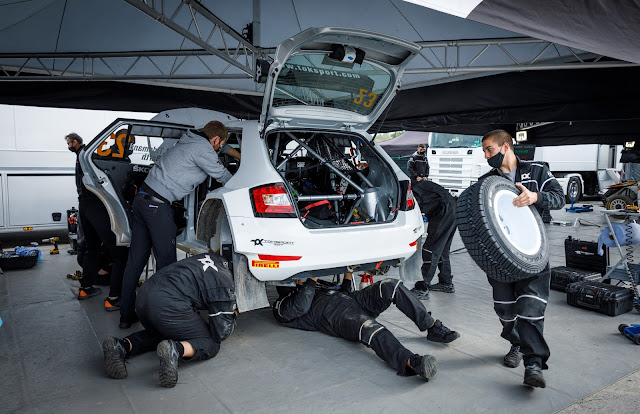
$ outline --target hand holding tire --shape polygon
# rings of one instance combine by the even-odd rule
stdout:
[[[513,201],[513,205],[517,207],[523,207],[531,205],[536,202],[538,198],[538,193],[530,191],[525,187],[521,184],[517,183],[516,187],[522,191],[520,195],[516,197]]]

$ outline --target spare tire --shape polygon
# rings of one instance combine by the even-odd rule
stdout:
[[[465,246],[476,264],[491,278],[501,282],[514,282],[531,277],[539,273],[547,266],[549,257],[548,239],[540,216],[534,206],[514,207],[511,201],[521,193],[510,180],[497,176],[490,176],[466,189],[459,197],[456,216],[460,235]]]

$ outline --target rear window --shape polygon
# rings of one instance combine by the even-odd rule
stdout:
[[[326,53],[301,54],[290,57],[283,67],[282,71],[277,79],[272,107],[299,105],[308,105],[341,109],[364,115],[371,113],[379,102],[389,87],[391,79],[390,74],[384,69],[366,61],[361,64],[354,64],[350,67],[328,59]]]

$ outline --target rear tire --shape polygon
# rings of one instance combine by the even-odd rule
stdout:
[[[635,334],[633,340],[633,341],[636,345],[640,345],[640,334]]]
[[[501,282],[513,282],[532,277],[544,270],[548,263],[549,254],[548,239],[540,216],[533,206],[519,208],[512,206],[512,201],[520,192],[510,180],[497,176],[490,176],[466,189],[459,197],[456,214],[460,236],[469,253],[479,267],[491,278]]]
[[[633,200],[629,197],[625,195],[619,194],[620,195],[615,195],[611,197],[607,200],[605,205],[607,210],[620,210],[626,208],[626,205],[633,205]]]

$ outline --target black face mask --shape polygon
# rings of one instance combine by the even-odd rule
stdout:
[[[501,167],[504,160],[505,154],[499,152],[487,160],[488,164],[493,168],[499,168]]]
[[[425,154],[425,151],[423,150],[419,151],[418,150],[418,154],[423,155]]]
[[[69,145],[68,150],[74,153],[78,152],[77,151],[75,147],[74,146],[70,146]]]

